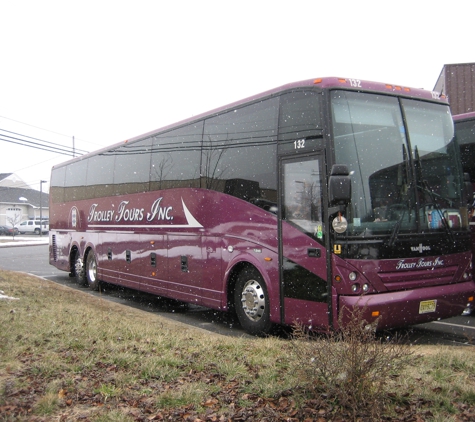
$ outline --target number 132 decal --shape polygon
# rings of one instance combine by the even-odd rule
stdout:
[[[348,80],[350,84],[350,86],[355,87],[361,87],[361,81],[357,79],[348,79]]]
[[[305,148],[305,139],[299,139],[294,141],[294,148],[297,149],[301,149]]]

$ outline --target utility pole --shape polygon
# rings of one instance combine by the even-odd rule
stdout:
[[[44,180],[40,180],[40,236],[42,236],[43,228],[42,209],[42,184],[47,182]]]

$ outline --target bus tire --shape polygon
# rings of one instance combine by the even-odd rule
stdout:
[[[77,284],[81,286],[86,286],[87,283],[83,260],[81,255],[78,250],[76,250],[74,260],[74,274]]]
[[[100,287],[100,281],[97,277],[97,261],[94,252],[91,250],[87,255],[85,269],[85,273],[88,286],[91,290],[98,291]]]
[[[270,310],[269,299],[266,286],[260,273],[253,267],[247,267],[242,270],[237,277],[234,292],[234,305],[236,314],[243,329],[252,335],[263,336],[267,335],[270,331],[272,326],[270,319]]]

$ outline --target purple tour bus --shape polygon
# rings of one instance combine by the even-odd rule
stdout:
[[[300,323],[318,330],[338,329],[346,309],[360,306],[368,323],[378,319],[378,329],[404,326],[460,315],[473,304],[475,285],[471,273],[471,250],[466,193],[459,153],[454,144],[454,126],[447,102],[434,92],[354,79],[324,78],[292,83],[52,167],[50,187],[50,264],[73,275],[79,284],[98,290],[102,281],[214,309],[235,312],[242,327],[251,334],[266,335],[273,325]]]
[[[454,120],[456,138],[460,149],[463,170],[465,175],[473,190],[475,186],[475,112],[471,112],[452,116]],[[475,265],[475,198],[471,197],[471,205],[469,209],[470,226],[472,234],[472,253],[473,265]]]

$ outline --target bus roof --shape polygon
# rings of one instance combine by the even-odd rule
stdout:
[[[78,161],[89,156],[100,153],[127,143],[143,139],[156,133],[162,132],[198,121],[204,118],[213,116],[242,105],[277,95],[283,92],[308,87],[313,87],[323,89],[344,89],[365,92],[379,93],[396,95],[411,98],[415,98],[445,103],[448,103],[446,96],[433,91],[379,82],[366,81],[352,78],[328,77],[310,79],[291,83],[236,101],[226,105],[171,124],[137,136],[121,142],[116,143],[54,166],[52,168],[61,167],[67,163],[74,161]]]
[[[465,113],[456,115],[453,116],[454,121],[458,121],[469,120],[475,119],[475,112],[467,112],[469,113]]]

